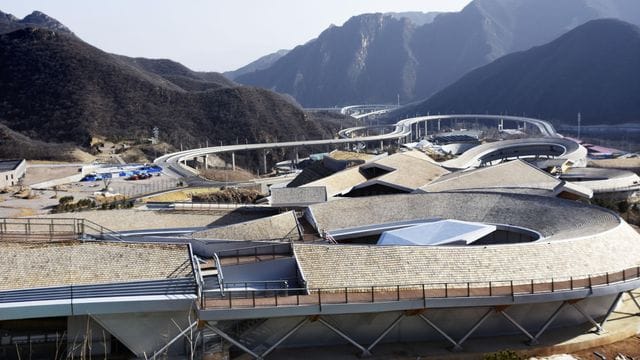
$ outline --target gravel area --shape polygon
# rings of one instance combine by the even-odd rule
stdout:
[[[70,176],[78,174],[82,164],[53,164],[49,165],[39,164],[33,165],[35,164],[28,163],[25,176],[24,183],[26,185],[30,185],[47,181]]]

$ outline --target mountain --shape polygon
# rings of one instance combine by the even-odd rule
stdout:
[[[640,27],[614,19],[592,20],[578,27],[548,44],[505,56],[485,66],[471,72],[450,86],[423,102],[403,108],[391,115],[396,119],[407,115],[433,113],[498,113],[525,114],[551,120],[557,123],[575,123],[577,114],[581,112],[583,125],[640,122]]]
[[[265,69],[271,66],[271,65],[289,52],[289,50],[282,49],[273,53],[263,56],[252,62],[233,71],[229,71],[222,73],[230,79],[234,79],[242,75],[254,72],[255,71]]]
[[[19,19],[12,15],[0,11],[0,33],[5,33],[28,27],[38,27],[52,30],[70,35],[74,35],[73,32],[57,20],[39,11],[34,11],[22,19]]]
[[[31,139],[24,135],[10,129],[4,125],[0,124],[0,157],[4,159],[17,159],[21,158],[32,159],[58,161],[73,161],[75,157],[71,154],[75,147],[71,144],[59,143],[50,143]]]
[[[399,19],[406,18],[416,25],[419,26],[433,22],[437,16],[441,14],[441,12],[430,12],[426,13],[417,11],[411,12],[394,12],[384,13],[384,15],[388,15],[394,18]]]
[[[167,59],[133,58],[119,55],[115,55],[121,59],[131,65],[138,68],[143,71],[152,73],[160,76],[185,90],[198,91],[227,87],[238,86],[233,82],[220,73],[210,72],[196,72],[177,62]]]
[[[409,47],[409,40],[415,27],[407,18],[398,19],[380,14],[370,14],[351,18],[341,27],[332,27],[326,30],[316,39],[306,44],[295,48],[277,61],[269,68],[240,76],[234,80],[240,83],[260,86],[291,95],[305,106],[329,106],[353,102],[361,103],[372,102],[395,102],[399,89],[406,89],[400,95],[410,93],[415,86],[415,61],[412,57]]]
[[[234,85],[214,74],[198,73],[167,60],[132,59],[106,53],[66,33],[40,28],[26,28],[0,35],[0,123],[12,130],[37,141],[70,142],[80,145],[87,145],[93,136],[102,136],[112,140],[149,138],[152,127],[159,127],[161,140],[174,145],[196,146],[207,141],[228,143],[243,139],[250,142],[259,142],[294,139],[297,134],[304,134],[309,138],[320,138],[331,135],[339,123],[324,122],[294,106],[285,97],[263,89]],[[205,89],[193,89],[193,83],[198,82],[214,84]],[[178,78],[189,86],[179,83]]]
[[[330,27],[313,40],[294,49],[267,68],[238,76],[234,80],[240,83],[262,87],[292,95],[306,107],[321,107],[360,103],[395,103],[398,95],[403,103],[425,99],[452,83],[471,70],[487,64],[504,55],[546,43],[574,28],[591,20],[601,18],[617,18],[640,25],[640,1],[633,0],[474,0],[460,12],[437,14],[429,21],[426,13],[421,19],[414,14],[405,16],[378,14],[366,14],[353,17],[340,27]]]

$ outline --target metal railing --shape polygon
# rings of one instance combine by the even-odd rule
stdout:
[[[247,288],[246,291],[227,292],[225,296],[205,299],[203,309],[218,310],[240,308],[255,308],[291,306],[322,306],[328,304],[352,304],[377,303],[422,300],[425,306],[428,299],[464,298],[509,297],[513,298],[517,296],[583,290],[591,290],[595,287],[601,287],[640,279],[640,266],[619,271],[574,277],[562,278],[520,280],[505,280],[473,282],[453,282],[398,285],[382,285],[351,287],[317,288],[293,288],[264,290]],[[210,293],[205,291],[205,297]]]
[[[94,222],[86,219],[77,219],[82,226],[82,235],[89,235],[95,237],[99,234],[99,239],[124,241],[124,236],[119,232],[112,230]],[[98,233],[90,233],[86,231],[87,229],[92,230]]]
[[[237,265],[245,263],[269,260],[273,260],[279,257],[289,256],[292,255],[292,248],[290,243],[283,243],[279,244],[272,244],[253,246],[219,251],[215,253],[217,258],[222,260],[223,265]],[[233,261],[229,261],[230,258]]]
[[[222,270],[219,257],[215,252],[214,255],[214,260],[217,272],[218,281],[219,285],[219,289],[221,294],[224,295],[224,286],[225,288],[224,276],[222,272]],[[203,298],[204,300],[204,295]]]
[[[225,289],[228,291],[240,292],[244,292],[247,294],[248,291],[258,291],[262,292],[266,290],[275,290],[288,289],[290,280],[285,279],[283,280],[261,280],[233,282],[225,282]],[[215,291],[209,290],[208,293],[214,293]]]
[[[89,298],[116,297],[141,296],[164,295],[189,294],[197,295],[197,285],[193,278],[186,277],[184,278],[178,278],[158,280],[126,282],[118,283],[86,285],[74,285],[27,289],[3,291],[0,291],[0,303],[24,302],[35,301],[62,300],[69,300]]]
[[[219,202],[173,202],[173,210],[192,210],[196,211],[200,210],[202,211],[211,210],[234,209],[252,207],[260,207],[261,205],[251,203]]]
[[[0,218],[0,241],[55,241],[81,239],[85,239],[89,237],[111,240],[123,241],[123,235],[87,219],[65,218]]]

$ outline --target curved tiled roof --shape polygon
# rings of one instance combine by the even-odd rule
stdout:
[[[431,194],[399,195],[348,199],[312,206],[308,215],[313,217],[318,227],[329,231],[370,224],[438,217],[480,222],[506,224],[528,228],[542,234],[543,239],[527,243],[483,246],[383,246],[361,245],[294,245],[294,251],[302,273],[310,288],[374,286],[432,283],[459,283],[503,280],[528,281],[532,279],[567,279],[608,272],[613,272],[640,265],[640,235],[616,215],[602,208],[554,198],[524,195],[489,193],[435,193]]]
[[[316,224],[316,228],[328,231],[362,226],[421,219],[443,218],[467,221],[511,225],[535,230],[548,240],[566,239],[600,233],[618,226],[621,221],[618,216],[607,210],[577,202],[547,197],[517,194],[506,194],[479,192],[443,192],[438,193],[403,195],[392,195],[346,199],[310,206],[308,212]]]

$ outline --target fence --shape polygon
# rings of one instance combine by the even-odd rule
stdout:
[[[115,192],[123,195],[127,198],[133,198],[142,196],[181,188],[186,185],[186,181],[182,179],[160,179],[150,178],[152,179],[138,180],[112,182],[110,186]]]
[[[292,248],[289,242],[278,244],[273,244],[245,247],[219,251],[216,254],[222,264],[227,265],[236,265],[275,259],[290,256],[292,253]]]
[[[228,292],[223,296],[215,295],[210,291],[204,291],[204,309],[214,309],[255,308],[289,306],[322,306],[328,304],[353,304],[378,303],[423,300],[425,308],[427,300],[432,299],[489,297],[513,297],[521,295],[544,294],[589,289],[600,286],[606,286],[640,279],[640,267],[635,267],[616,272],[555,279],[506,280],[479,282],[443,283],[414,284],[410,285],[388,285],[357,287],[318,288],[314,289],[298,288],[268,289],[270,290],[248,288],[243,291]]]
[[[122,236],[117,232],[86,219],[64,218],[0,218],[0,241],[60,241],[82,239],[89,237],[111,240],[122,240]]]

